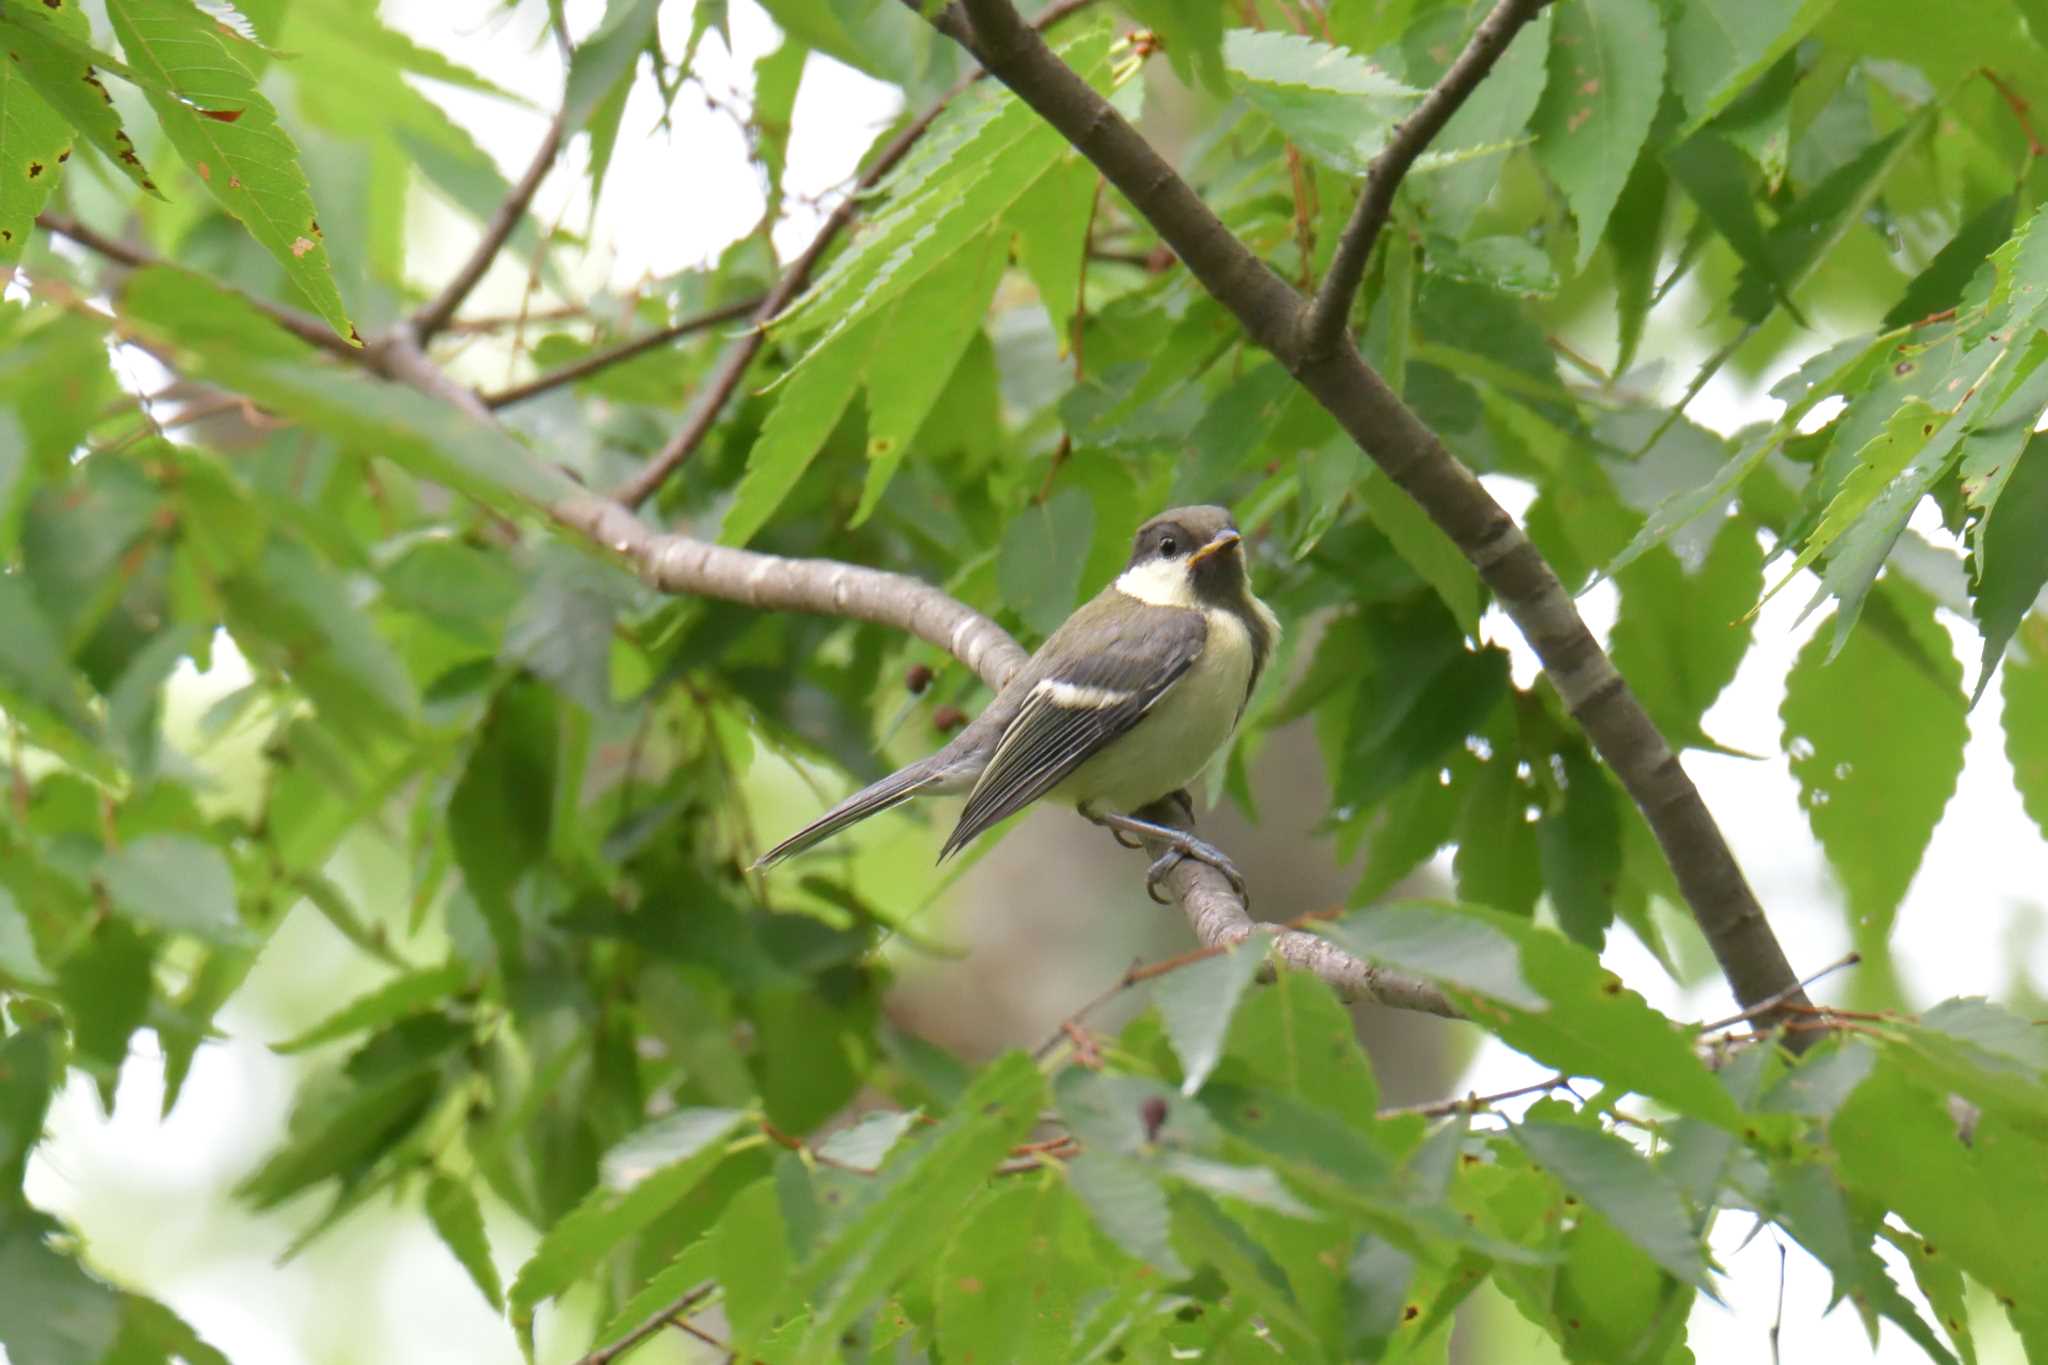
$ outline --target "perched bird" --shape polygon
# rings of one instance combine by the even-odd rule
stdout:
[[[1189,805],[1185,789],[1226,746],[1279,635],[1278,620],[1251,590],[1240,535],[1223,507],[1197,506],[1165,511],[1139,527],[1128,564],[1116,580],[1067,619],[978,717],[938,752],[869,785],[763,855],[754,866],[769,867],[846,827],[917,795],[967,793],[966,805],[940,853],[941,862],[988,828],[1044,795],[1071,803],[1086,817],[1123,834],[1165,840],[1169,850],[1150,868],[1148,891],[1184,856],[1215,864],[1243,893],[1243,881],[1226,856],[1184,832],[1130,814],[1170,795]]]

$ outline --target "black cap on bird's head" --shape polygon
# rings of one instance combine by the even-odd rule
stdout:
[[[1129,567],[1134,569],[1155,561],[1184,561],[1197,592],[1206,597],[1231,600],[1244,592],[1246,571],[1240,536],[1227,509],[1218,506],[1199,505],[1166,510],[1144,523],[1136,532]]]

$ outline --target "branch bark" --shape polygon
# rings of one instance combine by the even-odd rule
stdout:
[[[884,625],[910,633],[957,658],[997,690],[1029,659],[1027,653],[994,621],[930,585],[912,577],[829,560],[795,559],[716,545],[685,536],[655,532],[618,502],[591,494],[550,508],[555,521],[620,555],[653,588],[738,602],[764,610],[801,611]],[[1204,863],[1184,858],[1163,880],[1204,946],[1229,948],[1256,933],[1273,935],[1272,950],[1286,963],[1310,971],[1348,996],[1451,1018],[1460,1013],[1435,985],[1369,963],[1308,932],[1252,921],[1244,901],[1220,872]],[[1192,830],[1169,802],[1147,813],[1149,818]],[[1147,848],[1151,858],[1165,849]]]
[[[1468,557],[1540,659],[1553,686],[1643,813],[1738,1001],[1746,1007],[1779,999],[1768,1019],[1786,1018],[1809,1007],[1803,991],[1716,823],[1672,750],[1585,625],[1560,581],[1511,517],[1345,339],[1324,354],[1312,356],[1306,345],[1312,305],[1274,273],[1211,212],[1185,180],[1102,97],[1059,60],[1006,0],[963,0],[982,62],[1096,165],[1259,344],[1276,356],[1374,461],[1427,512]]]
[[[1323,281],[1303,318],[1302,354],[1315,359],[1336,350],[1345,333],[1350,310],[1378,235],[1389,216],[1397,188],[1417,159],[1486,76],[1514,38],[1551,0],[1501,0],[1475,30],[1467,45],[1411,115],[1401,123],[1368,167],[1364,189],[1344,230]]]

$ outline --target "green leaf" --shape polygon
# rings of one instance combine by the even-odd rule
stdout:
[[[233,944],[247,938],[238,914],[233,872],[216,846],[183,835],[151,835],[127,843],[101,859],[95,874],[117,911],[139,922],[171,932],[189,934],[217,944]]]
[[[1662,165],[1651,158],[1640,158],[1623,186],[1608,221],[1607,244],[1614,263],[1617,347],[1613,370],[1616,376],[1628,374],[1635,361],[1651,304],[1663,255],[1664,224],[1668,209],[1670,177]]]
[[[996,559],[997,580],[1004,602],[1041,636],[1048,635],[1070,615],[1078,601],[1081,575],[1094,533],[1094,502],[1081,488],[1069,486],[1045,501],[1025,506],[1006,528]]]
[[[1579,231],[1576,268],[1582,272],[1599,242],[1650,129],[1663,88],[1664,38],[1657,6],[1650,0],[1588,0],[1559,8],[1553,25],[1549,80],[1533,121],[1536,160],[1566,195]]]
[[[766,525],[815,458],[852,401],[883,333],[883,316],[836,333],[807,354],[803,363],[783,380],[779,397],[749,453],[747,468],[719,531],[719,543],[743,547]]]
[[[2019,634],[2025,655],[2006,658],[2002,686],[2002,721],[2005,734],[2005,754],[2014,771],[2016,785],[2025,811],[2048,839],[2048,616],[2036,614],[2023,622]]]
[[[12,1197],[0,1203],[0,1345],[6,1348],[11,1365],[85,1365],[105,1359],[118,1334],[120,1301],[115,1291],[91,1276],[71,1257],[60,1255],[51,1244],[63,1231],[57,1223]]]
[[[870,354],[864,375],[868,421],[867,455],[871,468],[852,524],[859,525],[872,511],[952,377],[980,328],[1008,258],[1005,234],[992,230],[939,266],[900,300],[884,329],[916,327],[917,345],[883,345]]]
[[[298,164],[298,151],[253,77],[212,19],[184,0],[108,0],[107,14],[135,70],[166,88],[147,84],[143,90],[172,144],[228,213],[243,223],[339,336],[357,341],[332,272],[309,186]]]
[[[1996,509],[1986,513],[1981,538],[1971,558],[1973,608],[1984,641],[1976,696],[1980,696],[2020,623],[2048,583],[2048,536],[2041,535],[2041,528],[2048,525],[2048,438],[2036,435],[2019,453],[2005,481]]]
[[[1239,1084],[1249,1084],[1305,1099],[1362,1126],[1374,1121],[1380,1097],[1371,1064],[1359,1042],[1351,1012],[1327,985],[1304,970],[1280,969],[1271,983],[1260,987],[1237,1007],[1229,1032],[1227,1053],[1219,1075]]]
[[[597,1267],[607,1254],[671,1208],[702,1180],[725,1155],[724,1140],[747,1119],[743,1112],[726,1109],[680,1109],[656,1121],[620,1142],[604,1155],[602,1183],[547,1232],[515,1278],[507,1300],[514,1325],[530,1323],[538,1303],[557,1296]]]
[[[1455,913],[1450,908],[1415,903],[1387,905],[1354,913],[1325,926],[1323,932],[1341,946],[1365,958],[1524,1009],[1543,1010],[1547,1002],[1523,976],[1521,952],[1515,940],[1478,915]]]
[[[447,819],[449,843],[467,884],[492,930],[503,970],[514,971],[520,958],[511,902],[514,887],[523,875],[545,860],[551,839],[560,745],[557,703],[549,689],[530,681],[516,681],[503,688],[495,699],[469,760],[449,797]]]
[[[2031,1236],[2015,1235],[2013,1210],[2038,1207],[2048,1196],[2048,1146],[2008,1127],[1997,1116],[1982,1116],[1968,1144],[1963,1141],[1940,1093],[1913,1082],[1890,1066],[1879,1066],[1838,1111],[1827,1131],[1843,1182],[1855,1193],[1895,1212],[1934,1247],[2005,1302],[2029,1354],[2048,1346],[2048,1268]]]
[[[1096,211],[1097,169],[1077,154],[1062,158],[1011,206],[1006,221],[1015,229],[1018,260],[1035,285],[1053,330],[1072,348],[1072,331],[1081,302],[1087,262],[1088,233]]]
[[[1089,1212],[1099,1229],[1123,1251],[1172,1281],[1190,1273],[1175,1250],[1170,1234],[1171,1218],[1167,1195],[1158,1175],[1143,1162],[1128,1155],[1088,1149],[1067,1165],[1066,1176],[1069,1186]]]
[[[463,988],[470,978],[469,969],[453,961],[443,966],[404,973],[348,1003],[320,1022],[282,1042],[272,1044],[273,1051],[286,1055],[302,1052],[360,1032],[385,1027],[414,1014],[440,1005]]]
[[[1711,745],[1700,720],[1730,682],[1748,651],[1753,631],[1753,608],[1762,586],[1764,561],[1755,525],[1745,517],[1730,517],[1717,532],[1705,561],[1688,571],[1676,554],[1661,548],[1634,560],[1615,574],[1621,600],[1610,646],[1614,662],[1674,748]]]
[[[1294,1360],[1326,1358],[1318,1348],[1318,1329],[1303,1315],[1285,1271],[1245,1228],[1206,1197],[1190,1191],[1178,1191],[1172,1200],[1174,1242],[1188,1258],[1213,1269],[1250,1310],[1256,1312],[1283,1356]]]
[[[1915,1282],[1936,1318],[1946,1331],[1964,1365],[1976,1365],[1977,1357],[1969,1319],[1965,1281],[1960,1271],[1950,1260],[1939,1255],[1938,1249],[1916,1235],[1882,1222],[1876,1231],[1899,1250],[1914,1275]]]
[[[59,995],[66,1005],[72,1032],[73,1063],[89,1071],[99,1083],[102,1099],[111,1111],[114,1083],[128,1056],[129,1039],[144,1023],[151,1005],[154,945],[124,918],[106,917],[94,925],[84,945],[73,950],[58,966]]]
[[[716,1276],[722,1291],[722,1306],[731,1329],[731,1343],[734,1351],[747,1352],[774,1327],[778,1308],[796,1309],[789,1292],[792,1254],[785,1229],[785,1219],[773,1176],[748,1186],[733,1198],[711,1235]]]
[[[1556,759],[1564,790],[1559,808],[1544,815],[1537,828],[1544,884],[1561,928],[1570,939],[1597,953],[1604,944],[1606,930],[1614,918],[1614,897],[1622,874],[1621,795],[1585,744],[1573,742],[1561,750]]]
[[[440,1076],[430,1067],[411,1066],[350,1089],[342,1097],[309,1120],[295,1115],[293,1136],[237,1187],[237,1193],[259,1210],[273,1208],[315,1184],[338,1176],[346,1187],[357,1185],[373,1164],[414,1130],[440,1095]]]
[[[1882,325],[1887,328],[1910,325],[1961,302],[1968,284],[1994,250],[2008,239],[2015,225],[2017,201],[2010,195],[1986,205],[1950,239],[1908,286],[1898,303],[1886,314]]]
[[[1846,891],[1850,923],[1858,943],[1881,944],[1958,778],[1967,731],[1960,667],[1927,599],[1904,587],[1883,587],[1870,598],[1871,616],[1884,619],[1850,635],[1831,662],[1824,629],[1802,648],[1791,670],[1782,707],[1783,742],[1809,823]]]
[[[1507,152],[1529,140],[1532,123],[1546,84],[1553,11],[1545,8],[1518,30],[1487,76],[1457,110],[1414,169],[1434,172],[1416,186],[1432,227],[1453,237],[1464,237],[1500,180]],[[1403,44],[1409,58],[1406,76],[1414,84],[1435,83],[1483,15],[1480,11],[1443,8],[1411,30]]]
[[[1690,0],[1678,8],[1670,43],[1672,83],[1682,96],[1691,119],[1680,136],[1688,136],[1729,105],[1835,7],[1836,0],[1801,0],[1789,5],[1782,0]]]
[[[796,1276],[804,1300],[812,1306],[812,1316],[795,1359],[806,1361],[835,1359],[840,1334],[899,1280],[944,1245],[952,1228],[929,1215],[932,1208],[959,1208],[1035,1121],[1045,1083],[1025,1054],[1012,1052],[985,1068],[953,1114],[936,1126],[917,1148],[889,1166],[861,1207],[816,1250]]]
[[[1344,173],[1361,176],[1384,145],[1395,124],[1411,110],[1424,93],[1401,83],[1354,53],[1300,35],[1235,28],[1223,36],[1222,59],[1236,92],[1267,116],[1295,143],[1311,156]]]
[[[616,141],[616,114],[601,126],[592,120],[601,107],[620,107],[634,80],[640,56],[655,42],[659,0],[609,0],[603,20],[574,50],[570,63],[563,112],[564,135],[570,135],[590,124],[592,130],[590,172],[592,204],[598,199]]]
[[[97,743],[100,731],[98,721],[84,703],[80,682],[70,669],[63,644],[46,617],[23,574],[0,572],[0,637],[9,643],[0,653],[0,697],[8,712],[35,726],[44,715],[56,719],[80,739]]]
[[[30,1154],[42,1137],[44,1121],[54,1088],[63,1078],[62,1040],[60,1031],[51,1023],[23,1029],[0,1041],[0,1189],[10,1194],[20,1188]]]
[[[1223,1045],[1239,1001],[1266,958],[1263,944],[1256,936],[1225,951],[1159,978],[1150,992],[1182,1067],[1181,1094],[1194,1096],[1222,1057]]]
[[[1612,1133],[1565,1123],[1525,1122],[1511,1129],[1517,1141],[1535,1162],[1553,1173],[1675,1278],[1711,1294],[1705,1252],[1676,1186],[1626,1141]]]
[[[1721,1127],[1733,1128],[1742,1121],[1727,1092],[1694,1054],[1690,1032],[1649,1007],[1583,947],[1516,917],[1468,906],[1410,903],[1356,913],[1330,926],[1330,937],[1361,956],[1422,975],[1485,1001],[1472,1016],[1511,1047],[1568,1075],[1596,1076],[1609,1085],[1626,1088]]]
[[[1056,1179],[1001,1187],[966,1210],[935,1274],[936,1339],[943,1359],[964,1361],[1065,1360],[1092,1282],[1093,1258],[1076,1255],[1081,1211],[1068,1188]]]
[[[593,1347],[617,1342],[660,1310],[700,1286],[711,1277],[714,1260],[714,1246],[711,1238],[700,1238],[685,1249],[614,1312],[596,1335]],[[528,1346],[526,1335],[522,1333],[522,1346]]]
[[[468,1183],[437,1172],[428,1187],[425,1198],[426,1212],[438,1235],[495,1311],[503,1311],[502,1292],[498,1273],[492,1260],[479,1205],[475,1194]]]
[[[1468,638],[1478,638],[1478,623],[1487,593],[1470,561],[1413,498],[1395,486],[1384,472],[1374,465],[1352,487],[1373,522],[1407,564],[1431,586]]]
[[[197,275],[159,267],[129,276],[120,295],[121,315],[149,337],[193,363],[190,368],[329,435],[355,454],[388,458],[411,471],[505,512],[522,512],[578,494],[578,486],[497,425],[411,387],[312,362],[313,351],[253,311],[246,302]]]
[[[17,72],[66,122],[136,186],[153,197],[162,198],[137,153],[112,100],[95,69],[131,74],[117,61],[90,48],[89,29],[82,12],[74,6],[53,11],[45,7],[0,5],[0,31]]]
[[[1022,102],[1006,93],[991,101],[955,100],[885,185],[889,200],[864,219],[864,229],[853,248],[838,256],[777,324],[797,333],[825,331],[813,354],[900,297],[935,267],[975,240],[1068,151],[1066,142]],[[1109,38],[1106,24],[1091,20],[1053,44],[1054,51],[1084,80],[1099,84],[1107,81]]]
[[[1778,1221],[1811,1253],[1827,1267],[1833,1279],[1833,1300],[1852,1297],[1868,1323],[1875,1312],[1898,1323],[1931,1359],[1954,1365],[1954,1359],[1902,1294],[1872,1247],[1877,1221],[1857,1218],[1831,1173],[1824,1166],[1787,1163],[1775,1173],[1772,1192],[1778,1204]]]
[[[64,119],[38,92],[19,56],[0,63],[0,266],[18,262],[36,218],[59,179],[61,161],[70,155],[74,133]],[[6,38],[21,20],[0,21],[0,38]]]

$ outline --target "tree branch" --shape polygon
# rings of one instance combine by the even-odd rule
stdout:
[[[540,185],[552,167],[564,140],[568,108],[566,99],[554,115],[530,166],[496,209],[473,252],[435,298],[412,314],[411,323],[422,345],[449,324],[457,310],[481,280],[524,215]]]
[[[687,1292],[655,1312],[617,1340],[597,1348],[578,1360],[574,1365],[608,1365],[656,1334],[664,1327],[711,1294],[716,1287],[715,1283],[708,1282]]]
[[[517,385],[480,395],[486,406],[495,409],[521,402],[567,383],[571,383],[685,336],[758,312],[762,302],[759,297],[744,300],[684,319],[653,332],[615,344]]]
[[[1409,117],[1401,123],[1368,167],[1364,189],[1336,248],[1326,274],[1303,320],[1302,354],[1311,360],[1336,350],[1377,237],[1389,215],[1398,187],[1412,166],[1492,68],[1514,38],[1551,0],[1501,0],[1477,27],[1467,45]]]
[[[1058,59],[1005,0],[965,0],[984,65],[1095,164],[1257,342],[1275,355],[1377,464],[1426,511],[1467,556],[1538,656],[1553,686],[1640,809],[1739,1002],[1747,1008],[1778,996],[1769,1019],[1789,1018],[1808,1006],[1803,991],[1716,823],[1671,749],[1585,625],[1560,581],[1510,516],[1347,341],[1316,357],[1304,347],[1309,304],[1222,224],[1193,190],[1112,106]],[[1177,891],[1201,869],[1185,865],[1172,876]]]
[[[821,257],[855,216],[860,196],[876,186],[926,133],[949,104],[986,74],[983,68],[967,74],[892,139],[860,175],[849,194],[836,205],[814,238],[760,303],[748,332],[735,341],[717,367],[681,428],[645,467],[618,487],[612,497],[629,508],[638,508],[683,464],[708,435],[766,339],[765,327],[805,288]],[[1094,0],[1056,0],[1031,21],[1040,32],[1090,4]],[[973,54],[977,50],[961,16],[950,10],[932,18],[933,24]]]
[[[592,494],[549,509],[556,522],[619,554],[655,589],[734,601],[763,610],[801,611],[888,626],[910,633],[957,658],[996,690],[1028,660],[1028,654],[996,623],[937,588],[912,577],[829,560],[795,559],[716,545],[682,535],[656,533],[618,503]],[[1344,993],[1394,1007],[1453,1017],[1459,1013],[1435,986],[1376,966],[1300,929],[1256,923],[1226,877],[1208,864],[1184,858],[1163,880],[1206,948],[1229,948],[1255,934],[1271,934],[1273,951],[1288,964],[1310,971]],[[1172,804],[1149,812],[1148,818],[1191,831],[1192,827]]]

